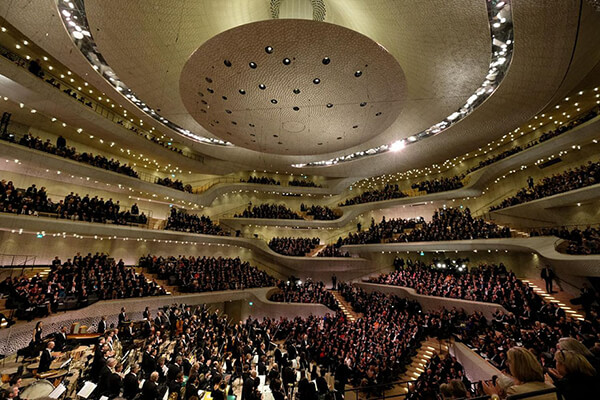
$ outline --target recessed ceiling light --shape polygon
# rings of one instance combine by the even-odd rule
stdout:
[[[271,103],[273,104],[277,104],[277,100],[275,99],[271,99]]]
[[[289,65],[291,62],[292,61],[288,58],[284,58],[282,62],[283,62],[284,65]]]
[[[325,106],[328,108],[332,108],[333,106],[333,104],[331,103],[329,103]]]
[[[250,62],[249,65],[250,68],[255,69],[257,68],[257,64],[254,62]]]
[[[322,62],[324,65],[328,65],[331,61],[329,57],[324,57],[322,61]]]
[[[362,71],[359,70],[354,73],[355,77],[360,77],[362,75]]]
[[[300,109],[300,108],[296,106],[294,107],[293,108],[294,111],[299,111]]]
[[[360,102],[360,107],[364,107],[368,104],[366,102],[362,102],[361,104]]]
[[[222,96],[223,101],[224,100],[225,100],[229,99],[225,96]]]
[[[259,84],[259,89],[264,90],[266,89],[266,85],[262,84]]]
[[[213,82],[211,78],[207,77],[205,77],[206,82],[211,83]]]
[[[269,46],[265,47],[265,52],[269,54],[272,54],[273,52],[273,48],[274,47]]]
[[[293,93],[296,94],[300,94],[301,91],[299,91],[301,90],[297,88],[293,90]]]
[[[313,81],[314,84],[318,84],[320,83],[320,79],[319,78],[315,78]]]
[[[239,92],[240,94],[245,95],[246,93],[247,92],[243,89],[240,89]]]
[[[231,67],[232,65],[231,61],[226,59],[224,61],[224,65],[227,67]]]
[[[214,93],[214,90],[211,88],[207,88],[207,91],[212,94]]]

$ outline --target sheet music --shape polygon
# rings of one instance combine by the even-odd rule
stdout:
[[[142,379],[140,382],[139,387],[141,390],[145,382],[145,379]]]
[[[164,397],[163,395],[163,400],[168,400],[169,394],[169,390],[166,390]]]
[[[90,396],[91,393],[96,389],[97,385],[87,380],[81,390],[77,393],[77,395],[86,399]]]
[[[66,387],[61,383],[48,395],[48,397],[53,399],[57,399],[66,391]]]
[[[252,364],[257,364],[259,360],[259,356],[258,355],[254,355],[252,360]]]
[[[101,396],[99,400],[108,400],[108,397],[106,396]]]
[[[260,383],[259,385],[264,386],[266,382],[266,375],[259,375]]]

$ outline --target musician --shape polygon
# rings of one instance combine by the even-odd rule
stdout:
[[[176,379],[177,375],[182,372],[182,358],[181,356],[177,356],[174,363],[173,363],[168,366],[167,379],[170,382]]]
[[[40,345],[42,342],[42,331],[43,325],[42,321],[38,321],[34,329],[32,338],[32,342],[36,345]]]
[[[145,400],[159,400],[160,396],[158,383],[157,383],[159,376],[158,372],[154,371],[150,376],[150,378],[144,384],[142,390],[142,398]]]
[[[180,399],[181,397],[181,390],[183,385],[184,377],[184,376],[183,372],[179,372],[173,381],[170,381],[169,386],[170,400],[174,398],[176,400]],[[214,396],[212,400],[217,400]],[[173,395],[176,394],[176,396]]]
[[[98,385],[96,389],[96,393],[103,395],[110,390],[110,383],[114,369],[117,364],[117,360],[114,358],[109,358],[106,363],[102,368],[99,376]]]
[[[150,345],[148,345],[145,350],[142,357],[142,362],[141,366],[146,376],[157,370],[157,366],[156,355],[156,350]]]
[[[140,391],[139,387],[140,377],[139,378],[140,365],[136,363],[132,366],[130,371],[125,377],[123,381],[123,397],[128,400],[133,399]]]
[[[123,385],[123,381],[122,374],[123,366],[121,363],[117,363],[114,368],[114,369],[108,378],[108,382],[107,393],[109,394],[109,398],[114,398],[120,395],[121,389]]]
[[[40,361],[38,369],[38,373],[42,373],[48,371],[52,362],[55,358],[52,354],[52,350],[54,349],[55,345],[54,341],[50,341],[47,345],[46,349],[42,351],[42,352],[40,356]]]
[[[64,351],[66,347],[67,339],[67,329],[64,325],[60,331],[55,334],[54,340],[56,344],[56,347],[58,351]]]
[[[106,331],[107,327],[106,316],[102,316],[101,319],[98,324],[97,333],[103,334]]]
[[[254,389],[256,385],[257,376],[257,372],[256,370],[252,370],[249,377],[244,381],[242,389],[242,393],[241,400],[253,400],[254,398]]]
[[[151,318],[151,314],[149,308],[150,307],[146,307],[143,313],[143,319],[149,321]]]
[[[125,307],[122,307],[121,310],[120,314],[118,316],[118,321],[119,325],[121,325],[128,321],[127,316],[125,309]]]

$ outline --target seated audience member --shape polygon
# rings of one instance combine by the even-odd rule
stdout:
[[[311,205],[313,206],[308,207],[301,203],[300,210],[307,213],[307,215],[312,216],[314,220],[334,220],[340,218],[340,215],[339,215],[327,206]]]
[[[245,180],[240,178],[240,182],[250,183],[255,184],[276,185],[280,185],[280,182],[275,180],[275,179],[267,177],[261,177],[251,176],[247,179]]]
[[[449,178],[443,177],[424,181],[413,184],[411,187],[420,191],[425,191],[427,194],[431,193],[435,193],[459,189],[459,188],[463,187],[462,176],[456,176]]]
[[[568,245],[565,251],[569,254],[580,254],[585,255],[600,254],[600,229],[588,226],[584,231],[577,228],[570,230],[563,227],[561,228],[543,228],[534,230],[530,232],[530,237],[543,236],[556,236],[567,241]]]
[[[598,373],[584,356],[572,351],[561,349],[555,353],[554,358],[557,367],[549,370],[549,375],[557,388],[559,393],[567,400],[585,399],[597,397],[599,386],[597,381]]]
[[[344,252],[340,250],[340,246],[336,245],[338,244],[334,244],[332,245],[328,245],[322,250],[318,253],[317,252],[317,257],[350,257],[350,254],[348,252]]]
[[[496,395],[504,397],[512,395],[538,391],[552,388],[553,386],[545,382],[545,380],[542,366],[533,354],[528,350],[522,347],[514,347],[509,349],[507,353],[509,369],[514,383],[506,388],[501,388],[499,383],[495,384],[483,382],[483,388],[486,394],[491,396]],[[541,395],[535,397],[536,400],[555,400],[558,398],[554,392],[549,394]]]

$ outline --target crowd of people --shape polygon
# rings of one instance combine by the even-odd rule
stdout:
[[[303,219],[299,214],[283,205],[271,204],[262,204],[258,206],[254,206],[250,205],[241,213],[237,213],[233,216],[236,218],[250,218],[273,219],[286,219],[299,220]]]
[[[407,197],[408,195],[401,191],[396,183],[395,185],[388,184],[382,189],[378,189],[366,191],[361,194],[349,199],[346,199],[345,202],[337,204],[341,207],[372,202],[382,201]]]
[[[465,172],[468,174],[489,165],[515,154],[565,133],[597,116],[600,110],[599,108],[595,108],[584,114],[568,124],[562,125],[556,129],[545,132],[540,135],[539,139],[529,142],[525,147],[518,145],[503,152],[479,162],[479,164],[470,168]]]
[[[100,300],[119,299],[137,297],[164,295],[167,291],[154,280],[150,280],[142,273],[138,274],[133,267],[127,267],[122,260],[116,261],[104,253],[88,254],[84,256],[79,253],[63,262],[56,256],[52,262],[50,271],[45,278],[38,274],[30,278],[23,276],[7,277],[0,285],[0,293],[7,295],[7,308],[17,309],[17,316],[22,319],[30,319],[56,312],[62,303],[61,309],[66,309],[65,303],[69,303],[71,308],[79,308]]]
[[[320,303],[335,311],[339,310],[339,306],[334,296],[331,291],[327,290],[323,282],[316,282],[310,279],[304,282],[303,282],[292,277],[287,281],[281,281],[277,286],[279,291],[273,294],[270,299],[271,301],[280,302],[305,303]]]
[[[339,246],[336,244],[332,244],[328,245],[318,253],[317,252],[317,257],[351,257],[349,253],[341,251]]]
[[[66,139],[60,135],[57,139],[55,146],[50,139],[43,141],[39,136],[35,137],[29,133],[25,135],[17,142],[15,135],[7,132],[2,132],[0,139],[19,144],[34,149],[76,161],[88,164],[92,166],[115,172],[137,178],[139,177],[137,172],[128,164],[123,164],[113,158],[109,159],[105,156],[95,155],[89,152],[78,153],[75,147],[67,146]]]
[[[550,177],[545,177],[536,184],[530,179],[527,186],[520,189],[514,196],[504,199],[497,205],[490,207],[490,211],[493,211],[520,204],[565,192],[597,184],[600,180],[600,162],[595,162],[589,161],[588,163],[580,166],[573,169],[569,169],[558,174],[554,174]]]
[[[301,203],[300,209],[302,212],[306,212],[307,215],[312,216],[314,220],[334,220],[340,218],[340,215],[328,207],[327,206],[313,205],[309,207]]]
[[[208,235],[229,236],[229,232],[223,231],[219,225],[214,224],[210,217],[204,216],[205,215],[200,216],[188,213],[184,210],[180,210],[174,207],[171,210],[165,226],[165,230],[170,230],[202,234]]]
[[[318,237],[312,238],[306,238],[300,237],[296,238],[292,237],[273,237],[268,244],[269,248],[277,253],[288,256],[303,257],[317,247],[320,243],[320,239]]]
[[[426,222],[422,217],[413,219],[387,219],[383,217],[381,222],[376,224],[372,218],[370,227],[366,230],[358,230],[344,238],[340,237],[336,243],[337,246],[356,244],[365,244],[387,242],[409,242],[432,241],[465,240],[496,238],[506,238],[511,237],[510,229],[506,227],[502,228],[481,218],[475,218],[471,216],[469,208],[443,208],[435,211],[430,222]]]
[[[392,218],[385,218],[385,215],[379,223],[375,223],[374,218],[371,219],[371,223],[368,229],[362,231],[362,225],[357,223],[357,230],[355,233],[351,233],[345,238],[339,237],[335,245],[339,248],[343,245],[354,244],[368,244],[386,242],[391,241],[406,229],[414,229],[425,224],[425,220],[421,217],[412,219]]]
[[[416,189],[420,191],[424,191],[429,194],[459,189],[464,186],[462,181],[463,177],[459,176],[454,176],[450,178],[443,177],[419,182],[412,185],[412,189]]]
[[[600,231],[598,228],[588,227],[583,230],[576,228],[569,230],[566,228],[543,228],[534,230],[530,232],[530,237],[541,236],[556,236],[569,242],[565,250],[569,254],[587,255],[600,254]]]
[[[239,258],[180,256],[176,257],[172,256],[166,257],[148,255],[139,259],[139,266],[155,274],[161,279],[178,286],[182,292],[204,292],[228,290],[239,290],[253,288],[275,286],[276,279]]]
[[[181,191],[189,193],[193,193],[192,186],[189,184],[184,185],[182,181],[180,180],[173,180],[168,177],[164,177],[166,178],[157,178],[156,181],[157,184],[175,189]]]
[[[290,186],[305,187],[316,187],[320,188],[323,186],[315,184],[313,181],[300,180],[298,179],[294,179],[288,182],[289,187]]]
[[[134,224],[147,224],[148,220],[144,212],[140,212],[136,202],[129,210],[121,211],[120,201],[113,202],[112,197],[105,201],[97,196],[91,197],[87,193],[83,198],[77,193],[72,192],[56,204],[49,198],[45,187],[38,188],[34,183],[26,189],[15,188],[12,181],[0,180],[0,212],[10,213],[22,215],[32,215],[36,216],[40,213],[56,214],[58,218],[79,221],[106,223],[111,223],[119,225]]]
[[[452,260],[436,261],[428,263],[416,260],[397,258],[394,262],[395,268],[394,272],[370,278],[370,282],[376,283],[414,288],[418,294],[433,296],[446,297],[500,304],[512,312],[517,312],[523,308],[526,303],[533,303],[528,306],[537,309],[541,308],[543,300],[535,294],[532,288],[518,279],[512,271],[507,270],[504,264],[482,264],[469,268],[461,261]]]
[[[240,182],[245,183],[259,184],[272,185],[281,185],[280,181],[278,181],[270,177],[265,177],[251,176],[247,179],[240,179]]]

